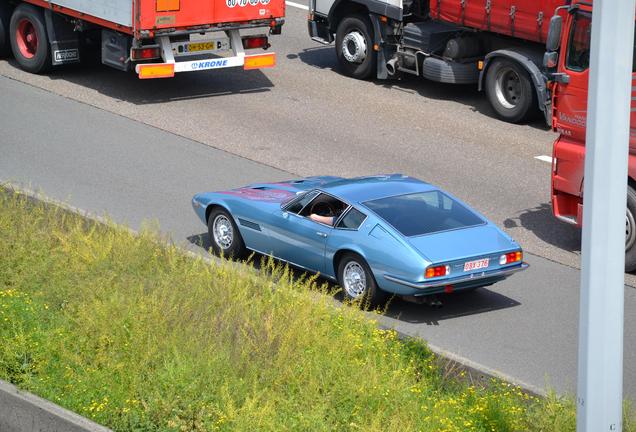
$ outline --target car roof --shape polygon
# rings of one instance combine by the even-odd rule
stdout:
[[[338,180],[324,184],[320,189],[330,194],[352,203],[360,203],[372,200],[411,193],[424,192],[438,189],[431,185],[418,179],[399,174],[384,175],[361,177],[348,179]]]

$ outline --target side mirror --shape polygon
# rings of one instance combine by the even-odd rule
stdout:
[[[554,51],[549,51],[544,54],[543,63],[544,68],[547,70],[552,70],[557,68],[558,64],[558,59],[559,57],[558,52]]]
[[[562,16],[556,15],[551,18],[550,23],[546,44],[546,48],[548,52],[555,52],[559,50],[561,37],[562,27]]]

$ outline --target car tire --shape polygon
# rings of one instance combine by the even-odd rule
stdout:
[[[39,74],[46,72],[51,68],[51,52],[46,29],[45,21],[42,9],[28,4],[20,4],[13,12],[10,22],[10,38],[11,46],[15,59],[22,69],[30,73]]]
[[[372,309],[385,304],[388,297],[387,293],[379,288],[371,271],[365,260],[359,255],[352,253],[345,253],[338,262],[338,281],[343,290],[344,295],[347,300],[360,303],[364,309]]]
[[[247,251],[241,235],[231,215],[224,209],[220,207],[215,207],[210,213],[208,220],[208,228],[209,238],[213,252],[218,256],[223,256],[228,258],[237,259],[243,258]]]
[[[528,74],[519,64],[513,61],[505,59],[495,59],[489,67],[486,73],[486,83],[485,88],[487,97],[491,105],[499,117],[507,122],[516,123],[520,122],[527,118],[533,110],[536,105],[536,94],[534,87]]]
[[[7,2],[0,2],[0,58],[5,58],[9,56],[11,52],[10,38],[9,37],[10,21],[12,13],[12,9]]]
[[[339,24],[336,33],[336,56],[342,71],[349,76],[358,79],[368,79],[375,75],[377,67],[377,53],[373,49],[373,32],[370,20],[362,15],[352,15],[344,18]]]
[[[628,185],[627,192],[627,202],[626,225],[625,261],[625,272],[631,272],[636,270],[636,192],[632,187]]]
[[[474,84],[478,82],[480,73],[475,63],[462,63],[454,62],[432,57],[428,57],[423,61],[422,68],[422,76],[427,79],[436,82],[454,84]]]

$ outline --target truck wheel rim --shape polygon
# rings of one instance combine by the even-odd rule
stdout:
[[[626,218],[626,232],[625,249],[628,250],[633,246],[636,241],[636,233],[634,230],[635,225],[635,220],[633,214],[629,211],[627,211]]]
[[[223,249],[227,249],[231,247],[233,240],[233,228],[231,223],[228,218],[223,215],[219,215],[214,219],[213,226],[213,232],[214,240],[217,245]]]
[[[344,287],[348,295],[353,298],[357,298],[363,295],[366,289],[366,273],[360,264],[352,260],[351,262],[347,263],[343,271],[343,281]]]
[[[355,30],[344,36],[342,43],[342,53],[347,61],[353,63],[362,63],[366,59],[367,53],[367,46],[365,38],[359,31]]]
[[[499,71],[496,78],[496,94],[499,104],[508,109],[513,109],[518,105],[522,98],[522,91],[521,80],[517,72],[509,68],[506,68]]]
[[[29,60],[37,54],[38,42],[37,32],[33,24],[29,19],[23,18],[18,24],[16,31],[16,42],[21,55]]]

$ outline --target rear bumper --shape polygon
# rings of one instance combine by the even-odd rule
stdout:
[[[242,67],[247,70],[274,67],[276,64],[276,53],[266,53],[268,54],[246,55],[241,55],[230,57],[218,57],[192,61],[183,61],[171,63],[160,63],[140,64],[136,65],[135,70],[141,79],[158,78],[166,78],[173,77],[175,73],[190,72],[236,67]],[[147,71],[154,69],[161,71],[157,76],[150,73],[146,76]]]
[[[524,263],[520,265],[508,268],[486,271],[479,273],[474,273],[469,275],[429,282],[415,282],[407,281],[397,277],[385,274],[383,278],[392,283],[414,289],[412,295],[424,295],[444,292],[449,286],[451,290],[458,290],[490,284],[504,279],[515,273],[522,271],[528,268],[530,264]]]
[[[243,42],[239,30],[226,31],[229,41],[229,45],[233,55],[229,57],[214,56],[209,58],[198,58],[194,60],[189,59],[179,60],[179,56],[183,57],[183,54],[177,54],[169,36],[162,36],[155,39],[160,48],[162,63],[144,63],[135,65],[135,71],[141,79],[171,78],[177,73],[201,71],[205,70],[240,67],[247,70],[254,69],[270,68],[276,66],[276,53],[270,53],[247,55],[243,47]],[[216,53],[207,53],[212,56]]]

